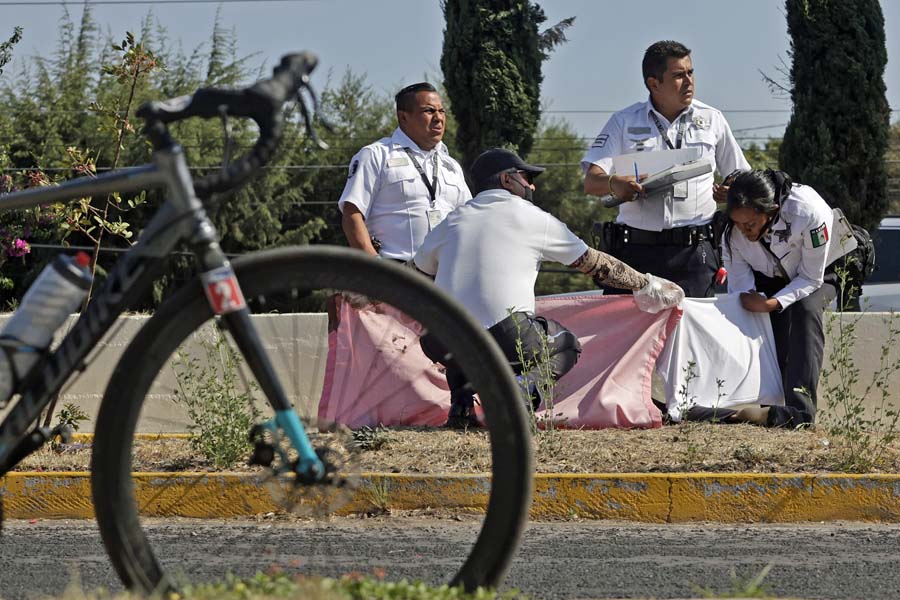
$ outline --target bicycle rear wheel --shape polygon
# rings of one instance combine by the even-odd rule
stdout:
[[[234,267],[248,304],[255,314],[296,311],[311,290],[344,290],[364,294],[413,318],[444,344],[455,357],[479,396],[484,413],[491,455],[489,499],[480,530],[457,572],[448,574],[450,582],[468,589],[499,585],[517,546],[530,506],[533,470],[528,417],[512,373],[495,343],[461,306],[419,274],[388,261],[376,260],[346,248],[317,246],[260,252],[234,261]],[[150,405],[159,401],[160,389],[173,370],[185,369],[190,379],[176,377],[174,394],[183,402],[189,394],[205,397],[237,385],[242,378],[210,372],[212,362],[232,360],[234,352],[216,347],[207,358],[186,356],[186,345],[213,316],[199,281],[192,281],[164,303],[135,336],[113,372],[98,415],[92,459],[92,491],[100,532],[113,564],[126,587],[146,594],[175,589],[198,578],[189,565],[166,563],[166,536],[153,535],[146,513],[152,512],[165,492],[154,492],[149,499],[135,492],[139,486],[137,471],[173,469],[173,473],[154,473],[157,487],[171,481],[177,503],[189,503],[190,488],[180,476],[186,464],[159,467],[140,462],[136,436],[166,430],[165,417],[152,416]],[[246,381],[246,388],[234,397],[245,399],[260,396],[253,381]],[[203,377],[211,378],[208,389],[194,386]],[[186,461],[188,469],[197,469],[193,455]],[[280,360],[276,352],[269,354],[274,365]],[[177,505],[166,514],[179,515]],[[261,567],[248,560],[251,570]]]

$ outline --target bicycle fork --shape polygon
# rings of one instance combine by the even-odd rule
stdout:
[[[198,230],[192,241],[201,267],[201,279],[206,296],[215,315],[221,316],[259,385],[275,412],[274,422],[262,423],[262,427],[278,437],[277,431],[282,431],[298,454],[298,459],[294,468],[299,483],[311,483],[324,479],[325,467],[312,445],[298,416],[292,406],[261,342],[259,335],[250,318],[251,313],[247,306],[234,271],[218,244],[213,226],[206,218],[198,222]]]

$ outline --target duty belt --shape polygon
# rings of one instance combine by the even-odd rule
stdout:
[[[713,241],[714,237],[712,225],[687,226],[659,231],[651,231],[634,228],[623,224],[612,223],[615,234],[615,238],[618,243],[624,245],[630,244],[639,245],[666,245],[691,246],[703,241]]]

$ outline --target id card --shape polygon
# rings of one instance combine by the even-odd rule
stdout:
[[[426,211],[427,218],[429,226],[429,231],[433,230],[442,220],[442,215],[440,209],[431,209]]]
[[[675,200],[685,200],[688,196],[688,181],[682,181],[675,184],[673,190],[673,195]]]

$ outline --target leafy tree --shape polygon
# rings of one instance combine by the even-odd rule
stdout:
[[[782,140],[778,138],[769,138],[761,147],[754,142],[748,148],[744,149],[744,154],[753,169],[777,169],[779,156]]]
[[[108,40],[98,41],[89,6],[77,28],[65,14],[60,24],[57,51],[50,58],[34,58],[18,75],[14,85],[4,85],[0,97],[0,161],[7,189],[51,182],[69,177],[88,176],[106,169],[146,162],[150,151],[131,115],[140,102],[188,93],[204,85],[236,86],[248,82],[247,59],[237,59],[234,38],[215,22],[208,53],[198,48],[188,57],[170,48],[160,27],[154,30],[150,16],[142,23],[140,38],[129,33],[121,43]],[[102,241],[104,246],[128,246],[142,228],[150,211],[161,200],[161,192],[147,194],[150,206],[142,206],[144,195],[127,198],[116,196],[81,200],[70,208],[55,207],[66,217],[52,229],[52,237],[41,242],[99,246],[103,232],[117,234]],[[265,183],[229,198],[219,199],[220,209],[216,220],[226,251],[238,252],[271,244],[282,230],[280,219],[291,203],[268,193]],[[173,125],[173,134],[183,142],[193,167],[217,167],[221,162],[223,142],[220,122],[193,120]],[[23,273],[4,268],[4,274],[14,279],[7,301],[21,296],[32,276],[51,255],[19,256]],[[26,231],[23,223],[47,221],[46,214],[37,219],[18,212],[3,219],[19,219],[1,232],[0,242],[17,243],[17,233]],[[247,149],[255,135],[250,126],[235,121],[233,138],[237,149]],[[187,275],[186,260],[177,276],[157,288],[157,298]],[[101,276],[116,257],[101,253],[98,268]],[[254,206],[246,197],[253,192],[267,199],[264,207]]]
[[[362,147],[390,134],[396,126],[393,99],[375,92],[362,76],[347,70],[335,86],[327,85],[321,95],[321,109],[329,122],[333,124],[334,132],[320,131],[323,140],[328,145],[328,149],[320,149],[313,146],[299,130],[293,138],[286,138],[285,145],[293,163],[302,167],[293,180],[306,201],[293,204],[287,218],[283,243],[308,243],[313,241],[325,243],[344,244],[345,240],[340,224],[341,220],[337,202],[347,180],[348,169],[352,156]]]
[[[21,40],[22,32],[22,28],[17,26],[18,27],[14,27],[13,33],[8,40],[0,43],[0,74],[2,74],[4,66],[11,60],[13,47]]]
[[[165,30],[148,15],[134,33],[115,38],[99,36],[88,5],[80,22],[73,23],[66,13],[60,23],[56,51],[48,56],[29,59],[15,75],[4,73],[0,90],[0,193],[36,185],[52,185],[66,178],[94,176],[111,168],[141,164],[148,161],[151,149],[140,134],[141,122],[134,120],[134,109],[144,101],[186,95],[203,86],[240,87],[272,72],[266,64],[251,65],[251,58],[238,56],[235,33],[214,22],[208,42],[186,53],[169,40]],[[239,192],[208,201],[225,252],[237,254],[272,246],[301,243],[344,243],[336,203],[345,183],[349,159],[363,146],[390,133],[396,126],[392,97],[373,90],[364,77],[348,72],[322,89],[321,108],[337,127],[335,133],[319,132],[330,147],[323,151],[309,139],[294,107],[286,109],[284,142],[267,170]],[[162,200],[161,190],[136,195],[87,198],[75,203],[0,214],[0,305],[12,304],[23,295],[34,276],[57,251],[34,248],[29,243],[103,247],[96,264],[100,281],[118,256],[105,250],[130,246]],[[173,136],[182,143],[195,177],[220,167],[227,147],[221,121],[192,119],[170,125]],[[177,254],[170,259],[174,267],[156,286],[153,296],[136,308],[150,308],[193,275],[194,261],[191,257]],[[231,159],[249,150],[256,138],[255,127],[244,120],[232,119],[229,143]],[[454,130],[453,118],[448,118],[448,133]]]
[[[445,77],[444,85],[451,102],[458,126],[456,139],[464,167],[468,167],[481,151],[490,147],[509,147],[525,157],[531,150],[540,115],[541,66],[554,46],[565,41],[564,31],[575,19],[570,17],[541,34],[538,28],[547,19],[542,9],[528,0],[443,0],[442,4],[446,25],[441,65]]]
[[[883,78],[887,57],[882,10],[878,0],[859,0],[855,2],[837,2],[830,0],[786,0],[787,23],[791,41],[790,93],[793,103],[793,113],[786,130],[780,154],[780,166],[798,180],[814,187],[834,206],[840,207],[851,221],[871,230],[875,228],[887,208],[886,179],[884,157],[888,141],[889,110]]]

